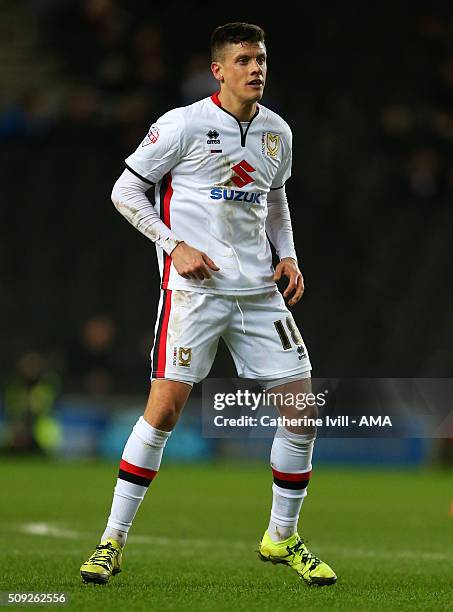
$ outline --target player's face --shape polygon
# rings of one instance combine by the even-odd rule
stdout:
[[[243,102],[256,102],[262,98],[266,79],[267,68],[266,61],[266,51],[265,46],[262,42],[256,43],[233,43],[226,46],[222,55],[222,61],[212,63],[214,76],[222,83],[222,89],[227,89]]]

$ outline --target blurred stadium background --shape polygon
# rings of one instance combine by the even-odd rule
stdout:
[[[296,243],[308,289],[294,312],[309,346],[316,376],[383,377],[447,377],[452,375],[453,300],[451,237],[453,218],[453,13],[448,2],[408,7],[406,1],[358,10],[359,2],[326,9],[321,3],[301,4],[298,20],[275,19],[273,13],[250,14],[232,4],[214,14],[201,3],[156,2],[108,0],[2,0],[0,33],[0,131],[3,202],[1,209],[1,345],[0,358],[2,445],[16,452],[36,447],[67,456],[102,454],[116,456],[124,433],[141,408],[148,389],[149,359],[158,294],[158,274],[153,245],[123,220],[110,203],[111,186],[122,170],[123,159],[138,145],[150,123],[169,108],[187,104],[216,90],[209,69],[209,36],[216,24],[239,19],[259,22],[268,34],[269,76],[264,102],[289,120],[294,133],[294,171],[288,186]],[[234,376],[234,365],[223,345],[211,375]],[[193,454],[219,450],[195,439]],[[200,394],[195,387],[192,404]]]
[[[452,264],[453,188],[453,11],[449,2],[410,3],[299,3],[298,13],[247,9],[241,4],[131,0],[0,0],[0,163],[2,178],[0,261],[0,447],[9,467],[15,465],[13,457],[34,454],[63,459],[117,460],[130,428],[142,410],[148,391],[149,360],[159,288],[154,246],[123,220],[110,203],[110,189],[122,170],[123,159],[139,144],[151,122],[164,112],[210,94],[217,88],[209,72],[209,36],[216,24],[239,20],[259,23],[267,32],[270,73],[263,103],[286,117],[294,132],[294,174],[287,186],[296,241],[307,291],[294,313],[309,347],[317,377],[451,377],[453,372],[453,268]],[[451,431],[445,431],[445,439],[390,440],[320,440],[316,465],[349,463],[361,467],[364,480],[379,466],[425,468],[452,461]],[[181,463],[239,458],[257,460],[265,471],[269,441],[239,442],[203,438],[200,434],[200,387],[196,386],[186,411],[166,450],[166,460]],[[235,376],[233,362],[222,345],[211,376]],[[110,502],[111,482],[102,500],[102,517]],[[446,500],[432,515],[447,517]],[[94,496],[94,484],[87,483],[86,496]],[[63,472],[72,469],[68,462],[57,462]],[[44,464],[37,462],[34,470],[47,474]],[[113,464],[101,474],[115,474]]]

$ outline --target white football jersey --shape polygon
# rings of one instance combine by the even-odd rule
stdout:
[[[156,209],[163,221],[179,239],[206,253],[221,270],[211,272],[213,278],[202,280],[185,279],[177,273],[170,257],[156,244],[163,289],[178,289],[221,294],[254,294],[274,286],[271,251],[265,230],[268,191],[282,187],[291,174],[291,157],[292,137],[290,128],[282,118],[264,106],[258,105],[256,114],[246,128],[230,113],[222,108],[217,93],[191,105],[169,111],[153,124],[144,140],[134,153],[126,159],[126,167],[143,180],[156,185]]]

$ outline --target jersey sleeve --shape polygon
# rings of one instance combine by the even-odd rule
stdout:
[[[146,136],[134,153],[125,160],[126,167],[139,178],[150,184],[156,183],[178,163],[182,156],[185,134],[185,124],[183,115],[180,109],[173,109],[158,119],[156,123],[152,124]]]
[[[286,123],[285,129],[281,135],[281,146],[282,148],[281,161],[280,165],[271,185],[271,189],[278,189],[284,186],[284,185],[291,175],[292,161],[292,133],[288,125]]]

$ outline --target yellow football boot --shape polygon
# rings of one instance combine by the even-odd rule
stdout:
[[[258,553],[259,557],[264,561],[270,561],[275,564],[279,563],[287,565],[296,571],[300,578],[304,580],[308,585],[317,585],[321,586],[334,584],[337,580],[337,576],[331,568],[308,550],[303,541],[297,533],[287,539],[280,542],[274,542],[266,531],[260,543]]]
[[[83,581],[87,583],[91,582],[99,584],[104,584],[108,582],[111,576],[121,572],[122,550],[120,544],[115,540],[110,538],[101,542],[96,548],[94,552],[85,563],[81,566],[80,571]]]

